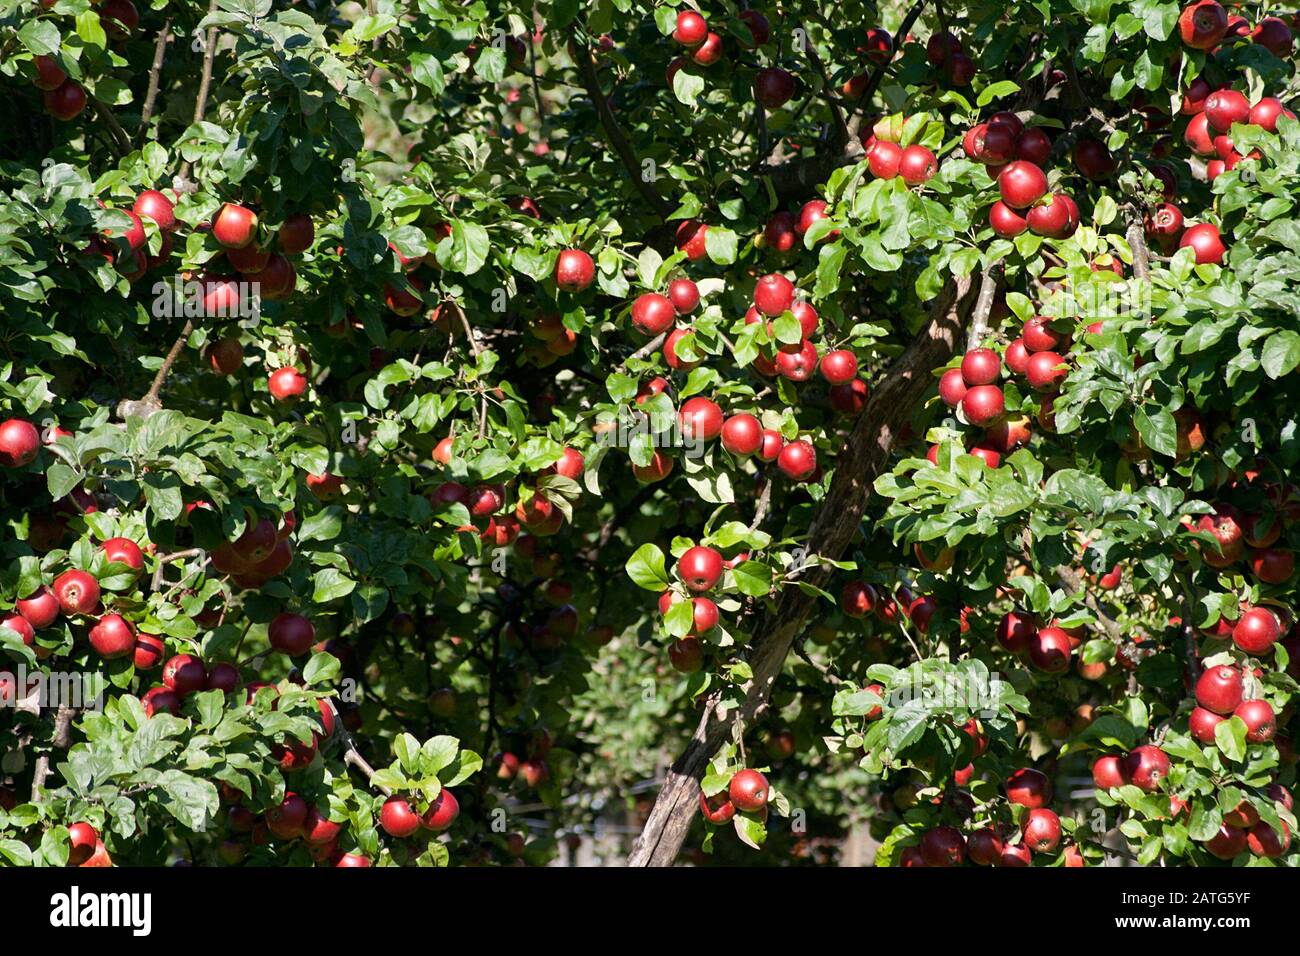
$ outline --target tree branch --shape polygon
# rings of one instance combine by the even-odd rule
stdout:
[[[172,18],[167,16],[156,40],[153,59],[149,75],[149,81],[141,115],[139,134],[142,141],[146,138],[149,125],[159,92],[161,71],[164,62],[166,47],[171,38],[170,30]]]
[[[830,489],[808,533],[808,555],[839,559],[857,532],[876,476],[885,468],[910,414],[932,386],[931,370],[946,361],[957,347],[960,327],[971,306],[971,282],[968,277],[949,282],[932,305],[929,322],[889,369],[858,418],[838,460]],[[668,866],[676,858],[696,810],[700,779],[713,754],[730,735],[736,722],[748,723],[763,709],[795,639],[819,599],[792,585],[781,590],[775,609],[758,621],[749,661],[752,673],[743,704],[714,720],[715,697],[711,697],[691,742],[672,767],[628,863],[633,866]],[[816,587],[825,587],[833,569],[818,560],[807,563],[804,578]]]
[[[612,147],[618,155],[637,189],[659,219],[665,222],[674,209],[660,194],[654,184],[646,180],[631,146],[618,124],[601,89],[589,49],[578,39],[575,30],[569,29],[569,46],[571,55],[578,69],[583,87],[595,106],[600,120]]]

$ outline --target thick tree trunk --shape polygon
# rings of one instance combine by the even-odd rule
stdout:
[[[930,319],[876,387],[836,462],[833,482],[810,530],[807,544],[809,556],[839,560],[856,534],[875,479],[887,463],[903,427],[933,384],[932,370],[948,361],[957,346],[962,326],[975,298],[970,278],[949,282],[932,305]],[[747,724],[762,710],[793,643],[819,599],[795,586],[784,587],[774,610],[764,615],[756,626],[750,661],[753,675],[742,706],[719,719],[715,713],[717,698],[710,695],[693,738],[670,770],[647,823],[634,846],[629,866],[671,866],[683,843],[698,804],[699,782],[710,759],[730,736],[737,721]],[[805,571],[804,579],[823,589],[831,575],[830,569],[816,564]]]

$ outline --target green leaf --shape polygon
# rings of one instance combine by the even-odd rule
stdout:
[[[665,569],[665,557],[662,551],[653,544],[647,543],[638,548],[627,561],[625,566],[627,574],[635,584],[644,589],[659,592],[667,589],[669,584]]]

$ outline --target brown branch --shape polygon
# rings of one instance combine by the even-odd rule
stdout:
[[[997,271],[1002,260],[997,260],[983,270],[977,301],[973,311],[967,339],[967,350],[977,348],[988,332],[988,322],[997,288]]]
[[[204,120],[211,83],[217,36],[217,27],[211,27],[207,30],[201,80],[194,111],[192,124],[198,124]],[[187,159],[182,165],[179,176],[186,180],[191,168],[191,164]],[[207,14],[211,15],[217,11],[219,0],[211,0]]]
[[[571,55],[578,69],[583,87],[595,106],[600,120],[612,147],[617,153],[637,189],[659,219],[665,222],[674,209],[660,194],[654,184],[646,179],[631,147],[612,112],[607,99],[601,91],[599,81],[588,47],[579,40],[575,32],[569,29],[569,46]]]
[[[65,750],[71,745],[71,724],[76,711],[70,704],[62,703],[57,708],[51,742],[52,746]],[[44,788],[50,774],[50,755],[46,753],[40,755],[35,762],[32,785],[32,797],[34,802],[39,802],[43,797]]]
[[[340,715],[333,699],[325,698],[325,702],[335,717],[335,733],[340,739],[343,745],[343,753],[342,758],[345,764],[355,767],[365,775],[369,783],[377,771],[362,757],[351,735],[344,726]],[[385,797],[391,796],[391,792],[388,788],[372,784]]]
[[[188,319],[180,334],[173,344],[155,376],[148,392],[136,404],[125,401],[119,405],[119,414],[126,418],[125,410],[128,414],[142,414],[146,416],[161,407],[159,396],[165,380],[178,358],[193,330],[193,322]]]
[[[141,140],[146,139],[149,123],[152,117],[160,87],[161,70],[164,62],[166,47],[171,38],[170,26],[172,21],[171,17],[167,17],[157,37],[154,52],[146,95],[142,109],[139,133]]]
[[[667,333],[660,334],[632,353],[628,355],[618,367],[617,371],[621,371],[625,370],[628,363],[634,360],[639,360],[644,359],[653,353],[661,347],[667,338]]]
[[[809,531],[807,544],[809,555],[838,560],[858,530],[875,478],[885,467],[911,413],[932,386],[931,370],[945,363],[957,346],[961,326],[972,305],[971,282],[968,277],[949,282],[932,304],[929,322],[896,360],[860,414],[837,462],[829,491]],[[715,719],[716,697],[711,697],[691,742],[671,768],[628,864],[634,866],[668,866],[676,858],[696,811],[700,780],[712,756],[732,732],[736,723],[748,724],[763,708],[795,640],[819,599],[796,586],[782,589],[775,608],[758,621],[749,662],[753,674],[742,705]],[[834,569],[822,561],[809,561],[804,579],[816,587],[825,587]]]
[[[156,592],[160,588],[167,565],[171,562],[201,555],[205,553],[204,549],[198,548],[194,548],[158,556],[158,563],[151,581],[151,590]]]
[[[1132,252],[1134,276],[1140,281],[1145,282],[1149,280],[1150,268],[1150,258],[1145,239],[1144,225],[1140,217],[1134,212],[1130,219],[1127,229],[1126,238]]]

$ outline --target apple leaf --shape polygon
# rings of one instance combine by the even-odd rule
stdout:
[[[663,553],[655,544],[647,543],[639,547],[627,561],[625,567],[627,574],[635,584],[644,589],[661,593],[669,584],[665,569],[665,558]]]

